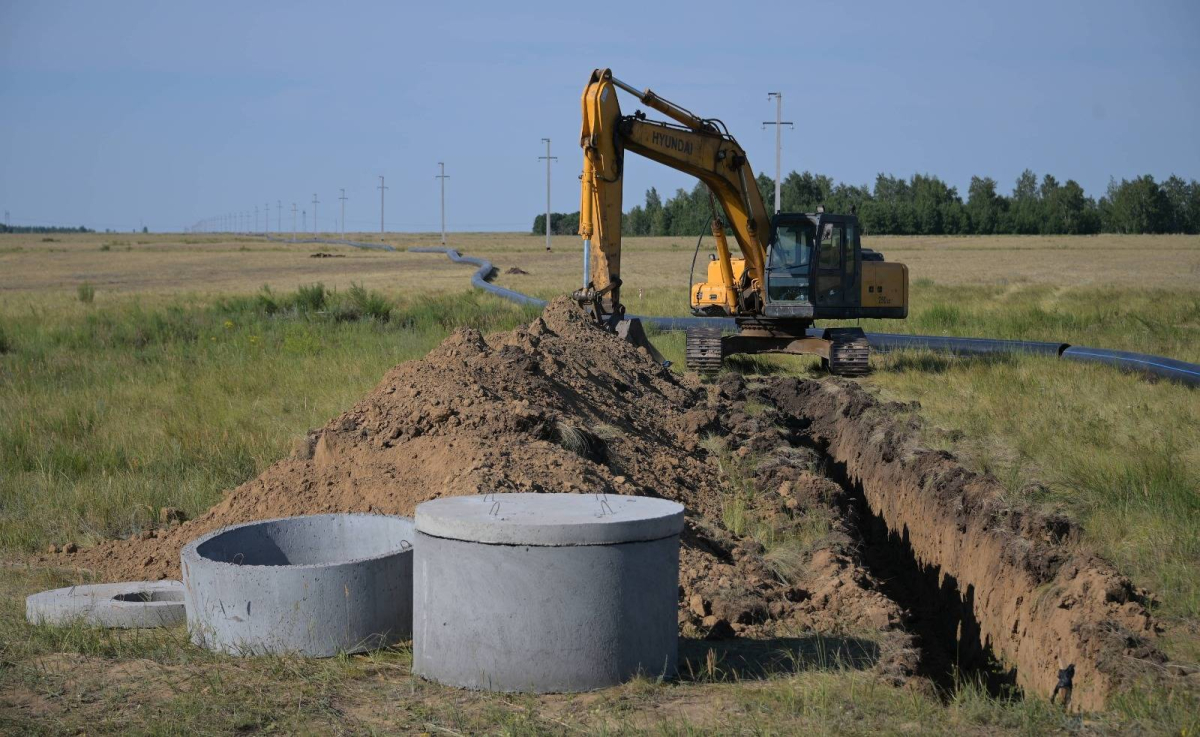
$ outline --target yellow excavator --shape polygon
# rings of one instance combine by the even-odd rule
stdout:
[[[719,120],[702,118],[646,89],[642,91],[615,78],[609,69],[595,69],[582,95],[581,146],[584,152],[579,233],[584,241],[585,287],[575,292],[575,299],[603,323],[614,327],[625,314],[620,302],[621,230],[624,151],[628,150],[696,177],[705,184],[724,215],[724,221],[714,213],[712,228],[717,252],[708,265],[706,281],[692,285],[690,301],[693,315],[734,318],[738,332],[724,336],[719,328],[692,328],[686,332],[686,367],[707,375],[718,372],[724,357],[735,354],[774,353],[817,355],[835,375],[861,375],[868,372],[869,344],[860,328],[827,328],[811,335],[809,330],[817,319],[906,318],[908,306],[908,271],[904,264],[884,262],[882,255],[861,247],[859,225],[854,213],[778,213],[770,218],[744,150]],[[649,121],[641,110],[623,116],[617,98],[617,87],[674,122]],[[728,227],[737,243],[742,257],[732,257],[726,237]]]

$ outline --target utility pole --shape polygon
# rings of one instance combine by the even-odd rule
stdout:
[[[381,235],[385,233],[384,226],[384,195],[387,188],[385,185],[385,179],[383,175],[379,175],[380,184],[377,188],[381,191],[381,209],[380,213],[381,219],[381,227],[380,231]]]
[[[546,160],[546,196],[547,194],[545,229],[546,231],[546,251],[551,251],[551,162],[558,159],[551,156],[551,141],[548,137],[541,139],[546,145],[546,155],[538,158]]]
[[[296,240],[297,231],[296,230],[296,222],[297,204],[293,203],[292,207],[293,223],[293,235],[292,242],[294,243]]]
[[[255,219],[254,222],[254,232],[258,232],[258,227],[259,209],[256,204],[254,214]]]
[[[282,206],[281,201],[277,200],[277,232],[282,232],[281,223],[282,210]]]
[[[776,162],[775,191],[775,203],[774,212],[779,214],[781,207],[781,132],[782,125],[788,125],[794,128],[794,124],[789,121],[782,121],[782,92],[769,92],[768,99],[775,98],[777,105],[776,121],[763,121],[764,130],[767,125],[774,125],[776,136],[775,152]]]
[[[264,208],[264,234],[269,234],[269,202],[266,202]]]
[[[316,235],[317,231],[317,207],[319,203],[316,192],[314,193],[313,198],[314,213],[313,234]]]
[[[346,197],[344,188],[341,188],[341,195],[339,198],[341,202],[341,234],[343,241],[345,238],[345,202],[348,198]]]
[[[440,169],[440,174],[434,177],[441,180],[441,224],[442,236],[441,241],[442,245],[446,245],[445,210],[445,179],[450,177],[444,174],[444,162],[438,162]]]
[[[307,218],[307,213],[306,209],[302,209],[301,212],[303,229],[308,233]]]

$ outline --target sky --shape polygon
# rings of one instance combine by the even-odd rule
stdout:
[[[580,94],[593,68],[611,67],[616,77],[727,124],[758,171],[774,176],[774,105],[767,92],[784,93],[783,170],[816,171],[853,184],[872,184],[877,174],[936,174],[965,194],[972,175],[992,176],[1006,193],[1024,168],[1076,181],[1098,198],[1112,177],[1200,178],[1200,4],[1192,0],[1109,2],[710,2],[499,3],[47,2],[0,0],[0,205],[14,224],[83,225],[97,229],[179,231],[215,215],[271,209],[270,229],[290,230],[291,205],[318,214],[321,229],[334,231],[343,187],[347,231],[379,230],[379,175],[386,175],[386,226],[389,231],[436,231],[439,227],[438,161],[446,162],[446,227],[452,231],[528,230],[545,205],[544,137],[552,139],[552,196],[554,211],[578,210]],[[692,178],[630,154],[626,158],[626,209],[652,185],[665,195],[694,185]],[[622,95],[625,114],[640,107],[634,98]]]

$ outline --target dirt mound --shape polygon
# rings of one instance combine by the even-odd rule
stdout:
[[[695,378],[678,376],[654,362],[646,353],[589,323],[572,303],[557,300],[531,325],[486,338],[473,329],[458,330],[425,358],[397,366],[357,405],[306,437],[295,453],[229,493],[214,508],[193,520],[71,555],[70,564],[91,569],[105,580],[177,577],[180,547],[204,532],[239,522],[293,515],[351,511],[411,515],[419,503],[436,497],[501,491],[576,492],[653,495],[681,501],[690,511],[682,556],[682,626],[700,636],[771,632],[783,621],[797,627],[827,629],[854,621],[887,623],[888,615],[875,612],[838,621],[838,617],[862,610],[849,602],[852,585],[794,585],[795,576],[781,577],[761,558],[759,547],[730,534],[721,524],[723,479],[699,441],[708,434],[725,435],[729,400],[706,390]],[[853,579],[852,567],[835,557],[823,559],[829,577]],[[764,444],[751,425],[734,433],[742,442]],[[841,591],[842,611],[827,606],[832,594]]]
[[[510,267],[504,271],[504,274],[509,275],[527,275],[530,273],[518,267]]]

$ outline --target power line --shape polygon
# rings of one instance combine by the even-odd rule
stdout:
[[[440,169],[440,174],[434,177],[441,180],[441,225],[442,237],[441,241],[442,245],[446,244],[445,209],[445,179],[450,178],[444,172],[444,162],[438,162]]]
[[[775,149],[776,161],[775,192],[775,205],[774,210],[777,215],[781,208],[781,130],[783,125],[788,125],[794,128],[794,124],[789,121],[782,121],[782,92],[769,92],[768,100],[774,97],[777,104],[776,121],[764,121],[763,128],[769,125],[775,125],[776,141]]]
[[[277,200],[277,232],[282,232],[281,223],[282,210],[282,206],[281,201]]]
[[[318,229],[317,222],[317,207],[319,203],[316,192],[314,193],[312,202],[314,209],[313,234],[315,235]]]
[[[293,225],[293,235],[292,242],[294,243],[296,240],[296,221],[297,205],[294,201],[292,205]]]
[[[542,141],[546,143],[546,155],[538,158],[546,160],[546,198],[547,196],[545,225],[546,237],[546,250],[551,251],[551,162],[557,160],[557,157],[551,156],[551,139],[543,137]]]

